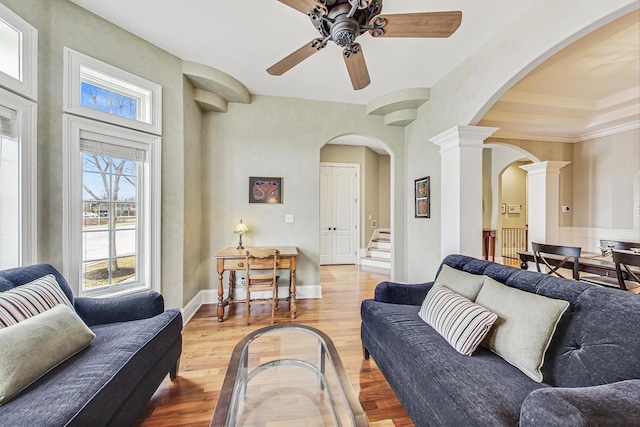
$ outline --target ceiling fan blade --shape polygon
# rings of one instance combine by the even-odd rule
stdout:
[[[294,9],[295,9],[304,14],[306,14],[315,7],[318,3],[314,0],[277,0],[280,2]]]
[[[325,46],[322,39],[314,39],[312,42],[308,43],[269,68],[267,70],[268,73],[275,76],[280,76],[306,59]]]
[[[346,47],[343,51],[343,55],[352,84],[354,90],[359,90],[364,88],[370,84],[370,79],[364,56],[360,44],[356,43]]]
[[[382,20],[386,20],[386,24],[382,27],[383,33],[376,33],[375,29],[370,31],[374,37],[424,37],[445,38],[450,36],[457,30],[461,23],[462,15],[462,11],[451,11],[447,12],[433,12],[405,14],[380,15],[372,19],[371,25],[377,26],[381,24]]]

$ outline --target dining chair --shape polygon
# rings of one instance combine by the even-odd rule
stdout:
[[[250,310],[251,304],[263,304],[267,303],[271,304],[271,322],[273,325],[278,299],[278,282],[277,267],[279,252],[277,249],[254,248],[246,250],[245,255],[246,304],[246,320],[248,326],[250,319]],[[269,298],[251,298],[251,292],[270,292]]]
[[[558,271],[562,268],[568,268],[572,270],[572,276],[574,280],[580,280],[579,271],[579,259],[581,252],[581,247],[554,245],[532,242],[533,253],[537,271],[542,272],[541,266],[545,266],[547,270],[547,274],[554,274],[562,278],[567,278]],[[546,255],[554,255],[564,257],[563,259],[556,257],[550,257]]]
[[[630,267],[640,267],[640,253],[635,253],[627,251],[614,249],[612,252],[613,262],[615,263],[616,273],[616,277],[606,276],[593,276],[582,278],[583,281],[604,286],[617,287],[623,290],[628,290],[640,287],[640,270],[633,271]],[[624,279],[625,272],[628,278]]]
[[[619,241],[608,239],[600,239],[600,248],[609,248],[620,250],[631,250],[631,248],[636,248],[640,247],[640,242],[631,242]]]

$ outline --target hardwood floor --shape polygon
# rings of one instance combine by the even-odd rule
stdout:
[[[233,305],[230,313],[221,324],[217,322],[215,305],[203,305],[183,330],[183,350],[179,375],[175,381],[165,380],[154,395],[138,423],[139,427],[162,426],[208,426],[221,388],[232,351],[237,342],[250,332],[270,324],[270,307],[266,305],[251,306],[251,325],[246,326],[244,305]],[[356,266],[322,266],[321,271],[322,299],[299,300],[297,318],[292,321],[284,303],[276,313],[276,323],[296,323],[310,325],[325,332],[335,344],[353,387],[372,426],[387,426],[405,427],[414,425],[406,413],[372,359],[366,360],[362,358],[360,335],[360,304],[363,299],[372,298],[376,284],[389,278],[386,274],[365,271]]]

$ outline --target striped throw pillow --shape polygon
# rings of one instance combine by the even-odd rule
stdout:
[[[436,283],[428,293],[419,311],[419,317],[432,327],[460,353],[466,355],[471,355],[486,335],[497,318],[496,314],[450,290]]]
[[[0,328],[11,326],[52,308],[59,304],[64,304],[73,310],[73,306],[60,287],[54,275],[47,275],[29,283],[4,292],[0,292]]]

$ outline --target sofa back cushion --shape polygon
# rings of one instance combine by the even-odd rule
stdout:
[[[0,270],[0,292],[2,292],[23,285],[50,274],[54,276],[58,284],[71,304],[73,305],[74,299],[73,293],[64,277],[53,266],[46,264],[36,264],[28,266],[13,268],[12,269]]]
[[[640,296],[614,289],[604,288],[572,280],[553,277],[545,274],[502,265],[462,255],[450,255],[443,260],[443,264],[474,274],[483,274],[497,281],[512,287],[548,297],[568,301],[570,306],[560,320],[547,351],[542,370],[544,383],[554,386],[565,387],[581,387],[599,385],[623,380],[640,378],[640,364],[636,362],[640,351],[640,334],[633,333],[633,326],[640,324]]]

